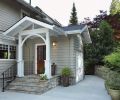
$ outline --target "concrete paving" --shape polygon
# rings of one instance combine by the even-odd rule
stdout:
[[[24,93],[8,92],[0,92],[0,100],[111,100],[110,96],[108,95],[106,90],[105,89],[104,84],[104,80],[95,76],[86,76],[84,80],[85,81],[82,81],[76,85],[67,87],[65,88],[66,87],[61,87],[59,86],[54,89],[51,90],[41,95],[29,94]]]

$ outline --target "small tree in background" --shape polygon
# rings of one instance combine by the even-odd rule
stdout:
[[[112,0],[112,2],[110,8],[110,14],[112,15],[116,15],[114,14],[120,13],[120,1],[118,0]]]
[[[69,21],[70,25],[74,25],[78,24],[77,12],[76,11],[75,3],[73,3],[73,6],[70,19]]]

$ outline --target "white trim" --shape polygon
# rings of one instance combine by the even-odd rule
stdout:
[[[21,24],[26,21],[27,17],[25,17],[22,19],[17,23],[9,29],[2,34],[6,35],[10,33],[10,31],[11,31]]]
[[[40,44],[35,44],[35,74],[37,74],[37,46],[42,46],[47,44],[44,43],[38,43]]]
[[[17,46],[17,44],[11,43],[5,41],[4,43],[4,41],[0,41],[0,44],[13,46]]]
[[[71,31],[67,31],[64,33],[69,34],[76,34],[81,33],[81,30],[73,30]]]
[[[0,59],[0,61],[18,61],[15,59]]]
[[[81,30],[79,29],[77,30],[65,31],[66,34],[79,34],[77,33],[83,34],[81,33],[87,29],[87,26],[86,24]],[[88,31],[89,30],[87,30],[87,31]]]
[[[37,36],[41,38],[42,38],[42,39],[45,43],[46,45],[46,41],[41,35],[37,34],[33,34],[26,36],[24,40],[22,41],[21,45],[22,47],[24,43],[29,37],[33,36]]]
[[[38,34],[39,33],[40,34],[48,32],[49,30],[45,28],[40,28],[38,29],[26,30],[20,32],[20,35],[31,35],[29,34],[33,35],[32,34],[34,35],[35,33]]]
[[[14,44],[9,44],[0,42],[0,44],[4,45],[8,45],[8,50],[7,51],[8,55],[7,59],[0,59],[0,61],[3,61],[8,60],[6,61],[11,60],[17,60],[15,59],[10,59],[10,54],[9,56],[10,52],[10,46],[15,46],[16,48],[18,47]],[[16,51],[17,51],[17,50],[16,49]]]
[[[26,21],[27,22],[31,25],[32,24],[36,24],[43,27],[44,28],[46,28],[54,31],[60,34],[62,33],[65,34],[64,30],[63,30],[60,28],[54,25],[50,25],[43,22],[41,22],[37,20],[26,16],[27,17],[25,17],[19,21],[19,22],[14,25],[9,29],[2,34],[6,35],[10,33],[12,32],[10,31],[12,31],[19,26],[20,27],[22,27],[21,23],[22,24]],[[14,36],[19,33],[21,32],[16,32],[14,35]]]

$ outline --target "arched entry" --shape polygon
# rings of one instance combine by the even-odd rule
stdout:
[[[22,42],[23,49],[24,65],[24,73],[25,75],[38,74],[44,74],[45,72],[45,68],[46,52],[46,47],[45,40],[41,35],[35,34],[33,34],[37,37],[30,39],[28,39],[34,35],[30,35],[26,36]],[[24,44],[25,42],[25,46]]]

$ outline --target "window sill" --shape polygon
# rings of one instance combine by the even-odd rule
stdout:
[[[0,59],[0,61],[18,61],[15,59]]]

